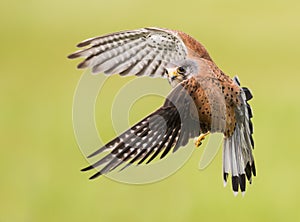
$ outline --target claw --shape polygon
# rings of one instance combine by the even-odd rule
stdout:
[[[205,135],[206,136],[211,132],[208,131],[207,133],[201,134],[200,135],[195,141],[195,146],[198,147],[203,143],[201,142],[205,139]]]

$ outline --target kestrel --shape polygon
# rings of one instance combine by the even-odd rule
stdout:
[[[188,143],[189,139],[197,137],[195,146],[200,146],[202,140],[210,133],[218,132],[224,134],[223,153],[223,180],[226,185],[228,177],[231,173],[232,189],[236,195],[239,190],[245,193],[246,185],[246,177],[252,183],[252,175],[256,176],[256,171],[252,151],[254,144],[252,136],[253,128],[251,120],[253,111],[247,101],[253,98],[249,88],[241,87],[237,76],[232,79],[217,67],[202,44],[183,32],[158,28],[144,28],[135,30],[119,32],[89,39],[79,43],[77,47],[85,47],[67,57],[71,59],[81,57],[85,58],[78,66],[78,68],[91,68],[93,73],[145,76],[166,78],[173,88],[161,107],[126,131],[90,155],[91,157],[105,151],[111,151],[107,155],[98,161],[82,170],[87,171],[103,165],[102,169],[92,176],[91,179],[107,173],[125,163],[125,168],[134,163],[138,165],[144,162],[149,163],[160,154],[160,158],[165,157],[171,149],[174,152]]]

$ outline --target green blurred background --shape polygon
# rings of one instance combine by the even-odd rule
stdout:
[[[183,1],[139,0],[107,1],[97,0],[76,1],[54,0],[50,1],[38,0],[29,1],[1,1],[0,6],[1,48],[0,53],[1,65],[0,96],[1,100],[0,130],[1,134],[0,189],[0,221],[164,221],[233,221],[300,221],[300,190],[300,144],[299,140],[300,112],[299,94],[300,46],[300,1],[293,0],[215,1],[211,0]],[[88,175],[80,173],[79,169],[87,164],[76,143],[72,126],[72,102],[75,89],[82,72],[75,69],[76,61],[67,61],[66,56],[75,49],[75,44],[87,38],[121,30],[139,28],[147,26],[155,26],[181,30],[191,35],[203,43],[221,69],[231,76],[238,74],[242,84],[249,86],[253,90],[254,98],[251,102],[254,110],[255,137],[256,147],[254,151],[257,164],[258,174],[245,196],[234,197],[229,187],[223,188],[221,172],[221,151],[210,166],[201,172],[197,167],[203,150],[198,148],[184,167],[175,174],[160,182],[147,185],[127,185],[104,178],[94,181],[88,181]],[[100,117],[96,121],[109,129],[103,137],[110,139],[113,135],[110,121]],[[156,108],[159,104],[153,104],[133,116],[133,122],[139,119],[146,113]],[[125,82],[124,78],[115,78],[116,87]]]

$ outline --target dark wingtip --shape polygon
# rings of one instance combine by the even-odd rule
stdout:
[[[89,179],[92,180],[102,175],[102,172],[100,171],[90,177]]]
[[[80,170],[83,172],[88,171],[92,169],[93,169],[95,168],[91,165],[87,167],[86,167]]]
[[[87,158],[90,158],[98,154],[99,152],[100,154],[99,150],[96,151],[87,156]]]
[[[228,173],[224,173],[223,176],[224,181],[227,182],[228,177]]]
[[[242,87],[243,90],[246,96],[246,101],[250,100],[254,97],[253,96],[250,90],[246,87]]]
[[[239,180],[240,188],[242,192],[245,192],[246,188],[246,179],[245,174],[241,174],[240,176],[239,174]]]
[[[87,156],[87,158],[90,158],[96,156],[96,155],[101,153],[105,151],[107,148],[106,144],[105,146],[104,146],[90,154],[90,155]]]
[[[90,44],[90,40],[86,40],[88,41],[84,41],[77,44],[76,46],[79,48],[87,46]]]
[[[248,114],[249,118],[252,118],[253,117],[253,113],[250,105],[246,102]]]
[[[251,120],[249,120],[249,125],[250,133],[253,134],[253,124]]]
[[[236,76],[235,75],[234,79],[239,86],[240,86],[240,82],[238,77]]]
[[[147,160],[146,164],[150,164],[148,163],[152,162],[152,160],[158,155],[153,155]]]
[[[252,135],[250,135],[250,140],[253,150],[254,148],[254,141]]]
[[[232,176],[232,188],[234,192],[238,192],[239,184],[239,177],[237,176]]]
[[[166,148],[160,157],[160,159],[163,159],[168,153],[170,149],[168,151]]]
[[[254,161],[253,160],[251,167],[253,175],[256,176],[256,169]]]
[[[251,181],[252,174],[251,173],[251,167],[249,161],[246,165],[245,170],[246,176],[248,181]]]
[[[78,64],[77,67],[79,69],[83,69],[87,67],[86,60],[84,60],[84,61]]]
[[[77,53],[73,53],[69,55],[66,57],[69,59],[74,59],[79,57]]]

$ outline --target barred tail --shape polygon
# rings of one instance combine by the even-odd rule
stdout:
[[[252,175],[256,177],[256,170],[252,150],[254,147],[254,142],[252,137],[253,131],[253,126],[251,121],[252,115],[252,111],[250,106],[248,102],[253,96],[248,88],[243,87],[241,91],[241,98],[243,102],[241,109],[237,111],[237,122],[235,130],[232,136],[224,139],[223,152],[223,169],[224,185],[226,185],[229,172],[232,176],[232,188],[235,195],[238,193],[239,189],[244,193],[246,189],[246,177],[251,185],[252,179]],[[234,80],[236,84],[240,85],[236,76]]]

